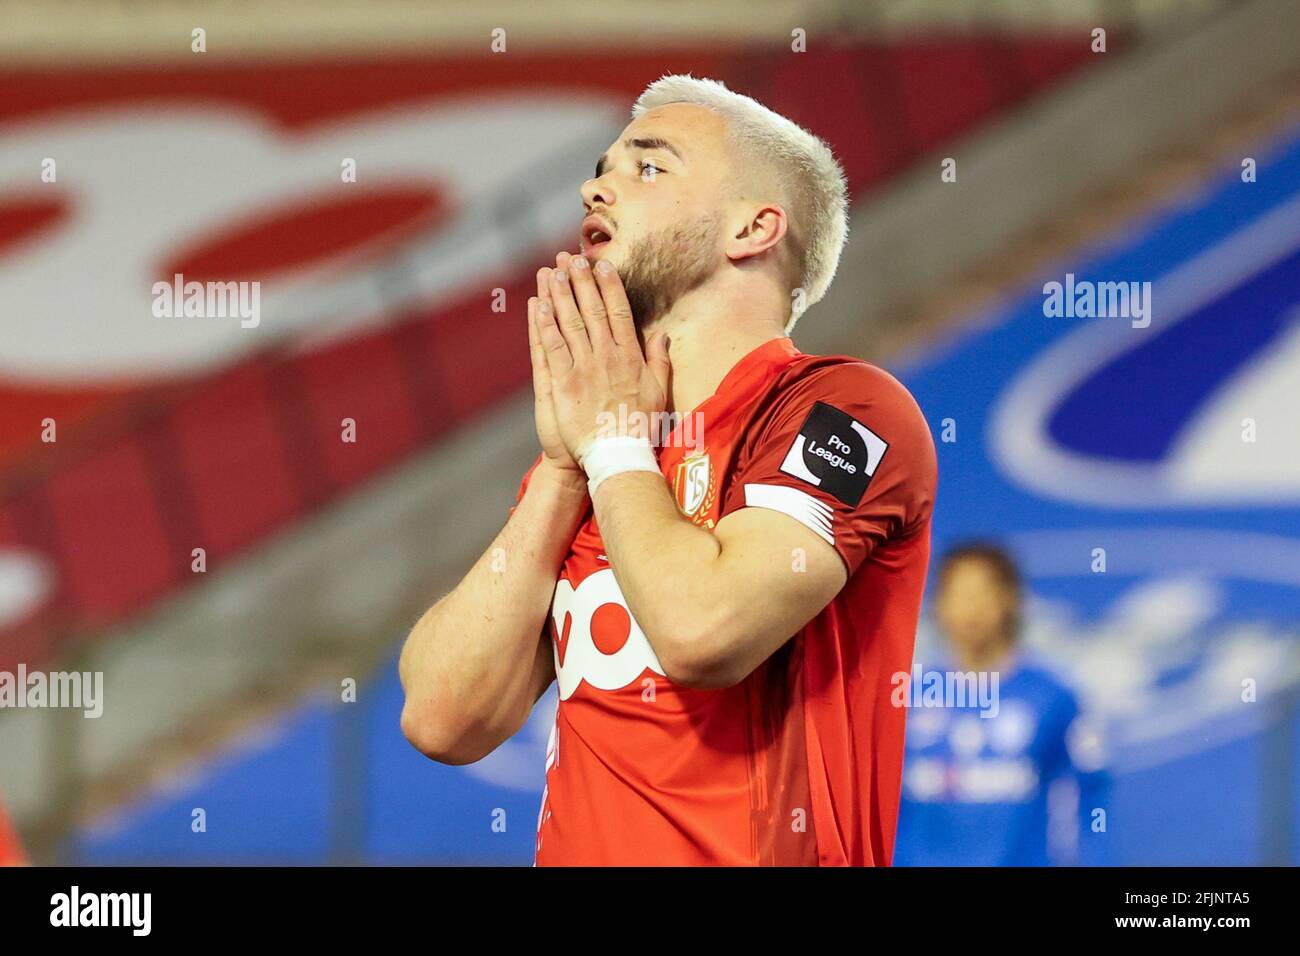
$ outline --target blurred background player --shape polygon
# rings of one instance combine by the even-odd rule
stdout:
[[[992,706],[968,698],[962,706],[917,706],[919,693],[909,714],[902,800],[895,864],[899,865],[1037,866],[1098,861],[1106,833],[1093,831],[1103,823],[1110,780],[1102,767],[1101,737],[1094,721],[1083,714],[1074,692],[1020,643],[1022,600],[1020,577],[1014,562],[1002,549],[988,543],[969,543],[948,550],[940,564],[934,611],[948,645],[935,661],[914,669],[914,682],[933,672],[983,673],[997,676]]]

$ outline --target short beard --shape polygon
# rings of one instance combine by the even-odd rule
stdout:
[[[715,212],[691,223],[668,227],[636,241],[629,249],[624,262],[619,270],[637,328],[641,330],[667,313],[682,296],[703,284],[712,274],[715,268],[714,256],[722,215]]]

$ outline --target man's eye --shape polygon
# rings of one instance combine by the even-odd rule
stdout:
[[[644,178],[652,178],[658,174],[661,170],[651,161],[638,161],[637,165],[640,175]]]

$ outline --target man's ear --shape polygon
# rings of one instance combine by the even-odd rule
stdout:
[[[784,237],[788,229],[788,222],[784,210],[778,205],[770,203],[750,205],[743,214],[733,221],[734,225],[729,230],[725,246],[725,253],[733,262],[759,255],[777,245]]]

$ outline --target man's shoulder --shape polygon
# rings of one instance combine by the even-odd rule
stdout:
[[[933,442],[928,424],[919,405],[907,387],[887,370],[858,357],[847,355],[805,355],[797,357],[773,380],[763,400],[758,403],[758,420],[765,421],[802,413],[820,402],[834,407],[877,432],[887,431],[907,444],[926,449],[933,455]]]
[[[772,393],[776,395],[809,395],[826,394],[861,403],[880,404],[898,403],[906,408],[919,410],[916,401],[905,385],[887,370],[864,359],[845,354],[823,355],[803,354],[786,367],[773,383]]]

